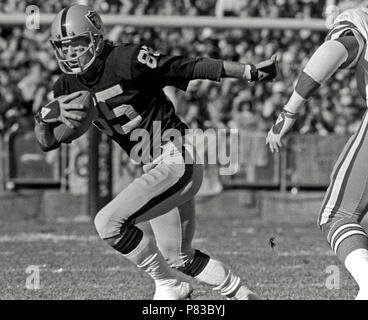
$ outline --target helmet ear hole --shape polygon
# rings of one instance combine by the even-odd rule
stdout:
[[[96,40],[97,43],[95,45],[96,49],[96,53],[98,54],[102,52],[103,47],[104,45],[103,38],[102,34],[101,36],[100,34]]]

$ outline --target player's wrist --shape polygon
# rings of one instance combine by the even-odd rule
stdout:
[[[34,119],[37,124],[46,126],[49,124],[45,122],[42,118],[41,112],[39,111],[34,115]]]
[[[256,66],[252,64],[245,64],[244,68],[243,77],[245,79],[249,81],[258,81],[258,72]]]
[[[285,117],[290,119],[294,119],[298,118],[299,114],[298,112],[293,112],[291,111],[286,109],[286,108],[285,106],[282,110],[283,114],[284,112]]]
[[[272,131],[273,133],[278,135],[283,136],[289,131],[295,122],[299,114],[291,112],[284,108],[279,114],[277,119],[272,127]]]

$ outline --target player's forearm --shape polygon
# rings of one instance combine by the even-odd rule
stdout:
[[[296,114],[306,101],[317,92],[321,85],[331,77],[348,58],[348,52],[344,45],[339,42],[334,40],[330,40],[321,45],[311,57],[303,71],[300,75],[293,93],[285,106],[285,110]]]
[[[55,138],[53,134],[53,130],[51,126],[48,124],[44,123],[35,117],[35,127],[34,129],[36,137],[43,151],[47,152],[48,151],[58,148],[60,144],[58,142]]]
[[[249,64],[245,64],[231,61],[223,61],[223,67],[221,76],[224,77],[240,78],[244,78],[248,80],[251,80],[251,68]]]
[[[220,81],[223,77],[242,78],[251,79],[250,70],[250,66],[247,66],[244,64],[236,62],[219,60],[210,58],[197,58],[194,68],[193,73],[193,79],[206,79],[216,81]]]
[[[256,68],[254,65],[241,63],[232,61],[226,61],[207,58],[203,58],[196,63],[193,74],[195,79],[207,79],[211,80],[218,81],[222,78],[234,78],[245,79],[249,81],[257,81]]]
[[[220,60],[208,58],[197,58],[193,71],[193,79],[207,79],[215,81],[220,81],[221,78],[234,78],[245,79],[249,81],[269,81],[275,78],[277,74],[276,67],[276,58],[275,56],[270,59],[255,65],[251,64],[245,64],[237,62]]]
[[[223,62],[222,77],[242,78],[251,81],[260,81],[262,82],[271,81],[275,79],[277,75],[277,55],[273,55],[270,59],[262,61],[256,64],[248,63],[244,64],[236,62],[226,61]]]
[[[222,78],[226,77],[239,78],[245,78],[249,80],[251,79],[250,70],[250,66],[241,63],[230,61],[226,61],[208,58],[199,58],[196,62],[193,72],[193,79],[207,79],[211,80],[218,81]]]

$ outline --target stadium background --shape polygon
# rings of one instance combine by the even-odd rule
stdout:
[[[217,83],[206,81],[192,81],[186,94],[170,87],[164,90],[172,98],[179,115],[192,128],[239,128],[239,170],[234,176],[219,176],[217,165],[207,165],[203,184],[198,195],[199,224],[197,233],[199,244],[210,248],[214,253],[227,255],[233,267],[247,278],[256,279],[252,284],[271,298],[351,298],[355,289],[342,269],[342,290],[328,290],[325,285],[326,267],[337,263],[315,226],[315,221],[332,166],[347,139],[357,128],[366,107],[362,98],[358,95],[355,80],[348,71],[339,71],[305,106],[284,151],[273,156],[265,146],[265,136],[291,92],[301,68],[326,35],[323,18],[326,2],[319,0],[190,0],[183,1],[153,0],[140,1],[125,0],[78,1],[92,5],[103,15],[108,37],[116,41],[142,42],[170,54],[197,55],[244,62],[258,62],[278,51],[281,77],[271,84],[249,85],[241,81],[227,79]],[[129,161],[124,154],[92,128],[87,135],[56,151],[41,153],[33,133],[33,114],[51,98],[52,85],[60,72],[48,41],[48,26],[51,16],[74,1],[36,1],[0,0],[0,144],[0,253],[8,257],[1,265],[3,280],[9,284],[1,289],[3,298],[110,298],[131,299],[150,298],[145,288],[150,282],[141,274],[137,285],[133,283],[134,271],[99,242],[89,220],[102,205],[140,173],[140,168]],[[39,291],[25,290],[23,281],[27,264],[40,266],[45,276]],[[25,13],[29,5],[37,6],[41,14],[41,28],[34,30],[25,27]],[[215,299],[214,295],[201,286],[197,299]],[[280,293],[272,279],[279,277],[289,289]],[[83,271],[83,286],[71,286],[80,276]],[[276,238],[276,249],[270,249],[267,240]],[[88,269],[85,265],[89,258],[95,265]],[[107,272],[108,277],[97,278],[100,272]],[[211,236],[220,225],[224,227],[222,231]],[[83,248],[85,256],[79,256],[77,248]],[[102,262],[99,252],[111,262]],[[89,246],[93,243],[97,248],[96,253]],[[232,137],[219,137],[225,141]]]

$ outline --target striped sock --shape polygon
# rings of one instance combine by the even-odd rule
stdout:
[[[221,295],[226,296],[227,299],[236,300],[256,300],[261,299],[249,289],[241,283],[241,279],[230,271],[229,271],[224,281],[218,286],[212,289],[215,291],[218,291]]]
[[[338,257],[340,261],[345,262],[346,258],[349,254],[357,249],[363,248],[364,249],[368,249],[368,236],[362,226],[355,221],[350,219],[343,218],[338,220],[331,225],[328,229],[327,239],[332,249]]]
[[[241,279],[235,275],[229,270],[219,261],[210,258],[206,266],[199,274],[194,278],[201,282],[212,286],[214,291],[218,292],[222,295],[229,299],[240,300],[244,300],[261,299],[245,286],[241,284]]]
[[[360,288],[359,294],[357,295],[356,299],[368,299],[368,235],[359,223],[351,219],[343,218],[321,227],[327,234],[327,239],[333,250],[337,256],[344,264]]]
[[[143,235],[142,239],[139,243],[137,247],[129,253],[124,255],[127,259],[134,263],[138,268],[150,275],[153,280],[158,284],[163,285],[175,285],[178,281],[174,272],[170,267],[158,249],[154,241],[145,235]]]

